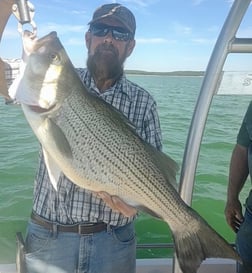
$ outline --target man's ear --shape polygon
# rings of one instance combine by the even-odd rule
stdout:
[[[131,39],[127,47],[127,57],[129,57],[133,51],[136,43],[135,39],[132,40]]]
[[[91,34],[89,31],[85,33],[85,41],[87,49],[91,48],[90,47],[91,39]]]

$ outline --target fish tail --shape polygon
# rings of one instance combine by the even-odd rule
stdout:
[[[222,258],[233,259],[242,262],[239,256],[232,246],[222,237],[214,230],[210,227],[206,221],[198,215],[196,214],[192,220],[182,227],[176,229],[173,233],[176,255],[181,269],[183,273],[196,273],[199,267],[203,260],[207,258]],[[191,210],[192,214],[194,212]]]

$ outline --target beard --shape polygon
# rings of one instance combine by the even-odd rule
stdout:
[[[124,62],[119,59],[119,53],[117,49],[111,44],[101,44],[97,46],[93,55],[89,55],[88,58],[87,63],[87,67],[90,72],[92,77],[98,80],[117,79],[123,74],[123,63]]]

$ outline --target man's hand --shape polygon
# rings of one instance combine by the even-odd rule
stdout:
[[[233,230],[235,232],[237,232],[239,230],[240,226],[243,221],[242,208],[241,204],[239,200],[231,200],[233,201],[228,201],[226,205],[225,212],[226,220],[227,222]]]
[[[104,191],[97,193],[100,198],[109,206],[112,210],[117,211],[123,214],[124,216],[129,217],[133,216],[137,214],[137,212],[136,208],[131,206],[127,204],[118,197],[119,196],[110,195],[106,192],[102,192]]]
[[[4,29],[9,18],[12,12],[12,5],[13,5],[15,1],[13,0],[1,0],[0,3],[0,40],[1,40]]]
[[[0,40],[1,42],[2,35],[5,27],[10,16],[12,12],[12,5],[14,4],[14,0],[1,0],[0,3]],[[0,57],[0,94],[7,98],[8,99],[10,98],[8,94],[7,85],[5,78],[4,65],[4,63]]]

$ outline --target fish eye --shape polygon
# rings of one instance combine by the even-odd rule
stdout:
[[[54,63],[58,63],[60,60],[60,58],[58,54],[53,52],[54,53],[50,53],[49,57],[52,62]]]

